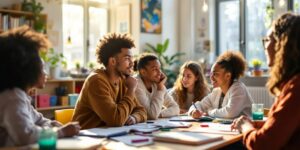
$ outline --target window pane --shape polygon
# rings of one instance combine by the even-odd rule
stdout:
[[[75,62],[79,62],[82,66],[84,58],[83,32],[84,34],[83,21],[83,7],[78,5],[68,4],[63,4],[63,52],[67,60],[68,66],[68,68],[75,68]]]
[[[99,40],[103,35],[107,33],[108,29],[107,24],[108,26],[108,16],[107,9],[101,8],[89,7],[89,43],[90,41],[89,50],[89,61],[92,62],[96,62],[95,53],[95,49]]]
[[[269,0],[249,0],[247,1],[246,24],[247,28],[246,29],[246,56],[249,63],[251,62],[252,59],[257,58],[263,61],[264,62],[263,66],[266,67],[266,58],[264,52],[264,50],[261,39],[265,36],[268,29],[268,28],[265,23],[267,20],[266,6],[268,5]],[[252,67],[250,63],[249,66]]]
[[[231,0],[233,1],[226,1],[220,2],[219,9],[219,19],[218,23],[219,25],[218,29],[219,39],[219,54],[221,54],[227,50],[240,50],[239,45],[239,20],[240,15],[239,10],[239,1],[235,0]]]
[[[294,10],[294,12],[298,13],[299,15],[300,11],[300,0],[294,0],[294,6],[293,4]]]

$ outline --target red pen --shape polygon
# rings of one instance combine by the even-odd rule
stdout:
[[[131,142],[134,143],[147,142],[150,140],[147,138],[143,139],[132,139]]]
[[[207,124],[200,124],[200,127],[209,127],[209,125]]]

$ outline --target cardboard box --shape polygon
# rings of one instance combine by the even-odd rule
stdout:
[[[68,96],[59,96],[59,105],[62,106],[69,106],[69,101]]]

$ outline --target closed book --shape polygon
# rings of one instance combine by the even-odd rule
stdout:
[[[224,139],[222,135],[206,134],[190,132],[161,132],[153,135],[155,141],[168,142],[172,143],[176,143],[188,145],[199,145],[208,143]]]

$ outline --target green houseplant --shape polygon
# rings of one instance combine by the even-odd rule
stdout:
[[[49,52],[42,52],[41,50],[40,55],[41,57],[49,68],[50,76],[52,78],[59,78],[60,76],[60,67],[66,68],[67,64],[67,63],[63,54],[55,52],[53,48],[51,48],[47,51]]]
[[[155,46],[151,44],[147,43],[146,44],[147,48],[146,51],[148,52],[152,52],[156,54],[158,58],[161,63],[161,68],[162,70],[166,75],[168,79],[167,80],[167,87],[171,87],[175,81],[177,77],[178,72],[178,68],[177,70],[171,69],[179,66],[181,62],[179,58],[181,57],[179,56],[186,54],[178,52],[170,56],[165,54],[169,44],[169,39],[166,39],[163,43],[159,43]]]
[[[36,31],[41,32],[45,32],[46,27],[45,23],[42,18],[41,15],[41,13],[44,8],[41,4],[40,2],[36,2],[36,0],[32,0],[26,1],[28,0],[23,0],[22,5],[22,10],[24,11],[28,11],[32,13],[33,15],[34,24],[33,27]]]
[[[253,71],[252,72],[253,76],[261,76],[263,72],[261,68],[261,67],[263,63],[261,60],[256,58],[257,59],[253,59],[251,62],[251,63],[253,67]]]

